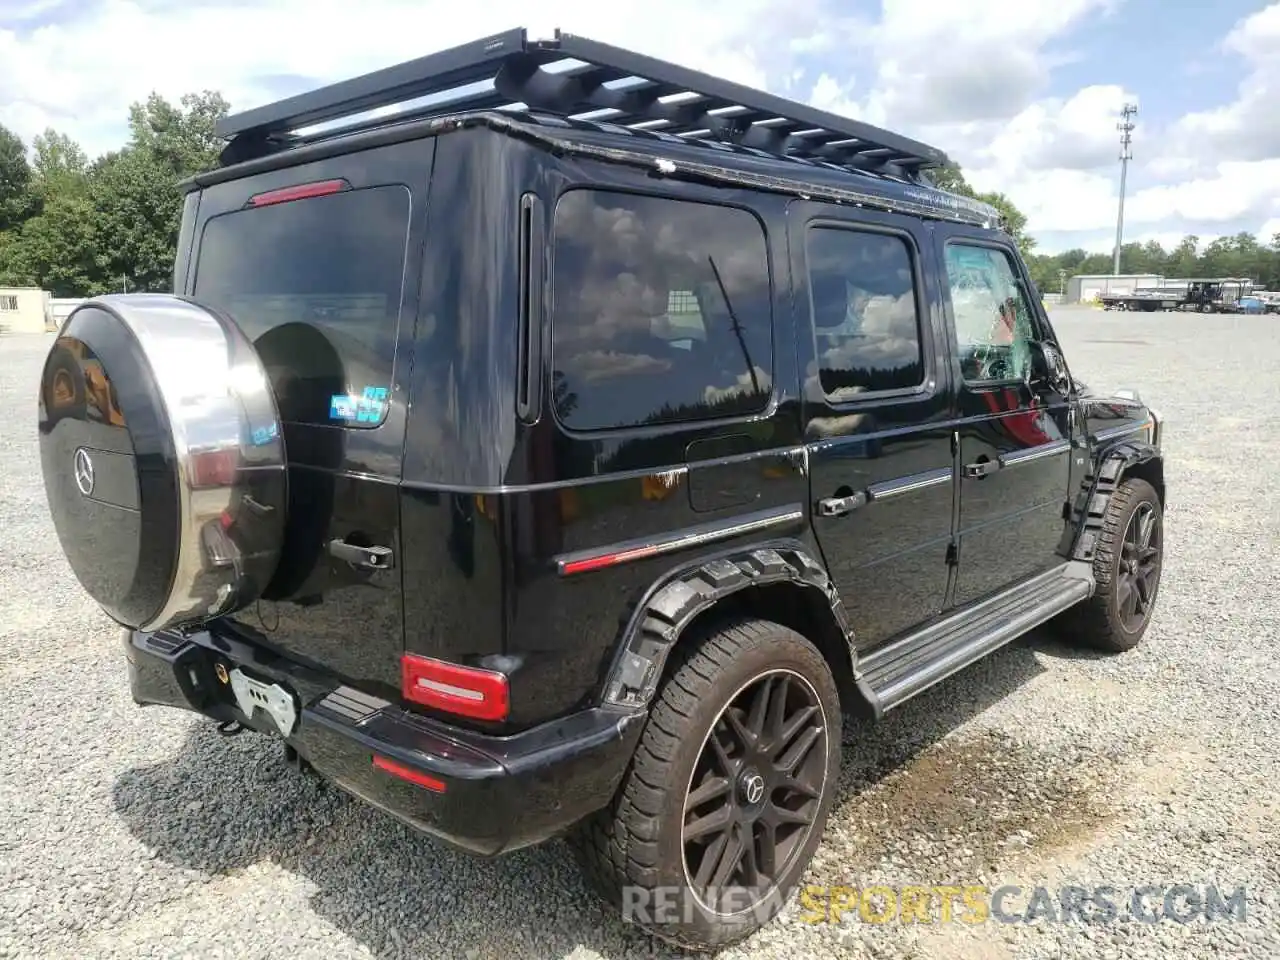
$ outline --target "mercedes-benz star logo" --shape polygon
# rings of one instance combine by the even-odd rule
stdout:
[[[763,777],[757,773],[753,773],[746,777],[743,783],[743,788],[744,798],[748,804],[755,804],[759,802],[763,795],[765,788],[765,783]]]
[[[90,496],[93,492],[95,481],[93,462],[85,448],[79,448],[74,452],[73,461],[74,476],[78,488],[84,497]]]

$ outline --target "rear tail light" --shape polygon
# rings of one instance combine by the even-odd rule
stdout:
[[[490,721],[506,719],[509,711],[509,689],[507,677],[500,672],[463,666],[412,654],[405,654],[402,659],[402,696],[411,702],[461,716]]]

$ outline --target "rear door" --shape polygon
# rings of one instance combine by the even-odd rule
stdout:
[[[798,354],[803,380],[805,439],[810,465],[815,529],[831,576],[845,604],[860,647],[875,646],[941,613],[945,606],[953,521],[954,480],[951,423],[953,401],[936,290],[927,279],[928,232],[911,220],[884,213],[805,203],[793,207],[791,239],[797,310]]]
[[[941,224],[935,230],[950,335],[954,338],[954,365],[960,417],[957,425],[959,488],[958,569],[953,601],[960,606],[1057,565],[1070,477],[1070,412],[1068,399],[1042,383],[1030,383],[1031,341],[1049,339],[1029,296],[1030,285],[1012,245],[984,230]]]
[[[289,459],[289,513],[282,561],[262,600],[238,613],[236,623],[269,646],[334,671],[351,681],[392,694],[398,691],[404,637],[399,490],[419,262],[434,144],[430,140],[403,143],[215,185],[202,192],[186,289],[198,301],[229,314],[254,342],[274,386]]]

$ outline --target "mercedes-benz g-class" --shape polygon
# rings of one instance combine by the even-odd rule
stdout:
[[[286,754],[368,802],[475,855],[494,855],[567,833],[599,888],[657,933],[690,947],[713,948],[750,934],[781,908],[820,842],[840,770],[842,714],[876,718],[1028,630],[1051,621],[1074,641],[1116,651],[1133,648],[1147,628],[1160,579],[1165,491],[1159,417],[1134,396],[1094,397],[1074,377],[1015,245],[990,206],[934,189],[927,177],[946,155],[906,137],[573,35],[535,42],[520,29],[225,118],[223,162],[187,183],[172,292],[97,297],[76,308],[60,329],[41,382],[39,430],[45,484],[57,533],[75,576],[122,630],[135,701],[196,710],[230,733],[248,729],[282,740]]]

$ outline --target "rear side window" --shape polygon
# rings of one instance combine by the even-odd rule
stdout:
[[[289,422],[373,427],[383,420],[392,382],[410,212],[410,193],[404,186],[395,185],[349,191],[237,211],[208,220],[199,249],[194,297],[231,315],[255,344],[275,388],[282,419]]]
[[[907,389],[922,385],[924,377],[921,331],[911,248],[901,236],[842,228],[819,227],[808,231],[807,251],[818,374],[823,392],[834,401],[846,400],[863,393]]]
[[[595,430],[744,415],[764,411],[771,393],[772,347],[769,267],[764,232],[758,220],[746,211],[713,205],[605,191],[575,190],[563,196],[556,207],[553,230],[554,251],[552,349],[554,403],[558,419],[570,429]]]

